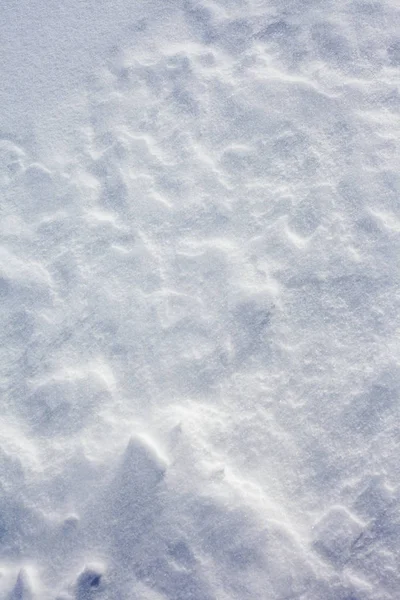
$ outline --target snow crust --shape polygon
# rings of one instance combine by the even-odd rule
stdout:
[[[398,600],[400,591],[399,334],[400,287],[399,118],[400,17],[396,0],[141,0],[45,0],[3,1],[0,31],[2,74],[0,128],[0,389],[2,402],[0,436],[0,599],[17,600]]]

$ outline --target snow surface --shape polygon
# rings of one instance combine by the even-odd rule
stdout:
[[[2,0],[0,24],[0,232],[1,388],[0,467],[0,599],[18,600],[398,600],[400,596],[400,341],[399,332],[400,286],[399,118],[400,14],[396,0]]]

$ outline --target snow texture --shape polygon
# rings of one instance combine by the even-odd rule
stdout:
[[[0,390],[2,402],[0,436],[0,600],[398,600],[400,593],[400,336],[400,154],[400,10],[395,0],[22,0],[2,2],[0,24],[0,106]]]

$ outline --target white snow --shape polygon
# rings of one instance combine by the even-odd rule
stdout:
[[[0,23],[0,388],[2,404],[0,427],[0,600],[398,600],[400,593],[400,430],[400,203],[399,146],[400,124],[400,12],[396,0],[64,0],[3,1]]]

